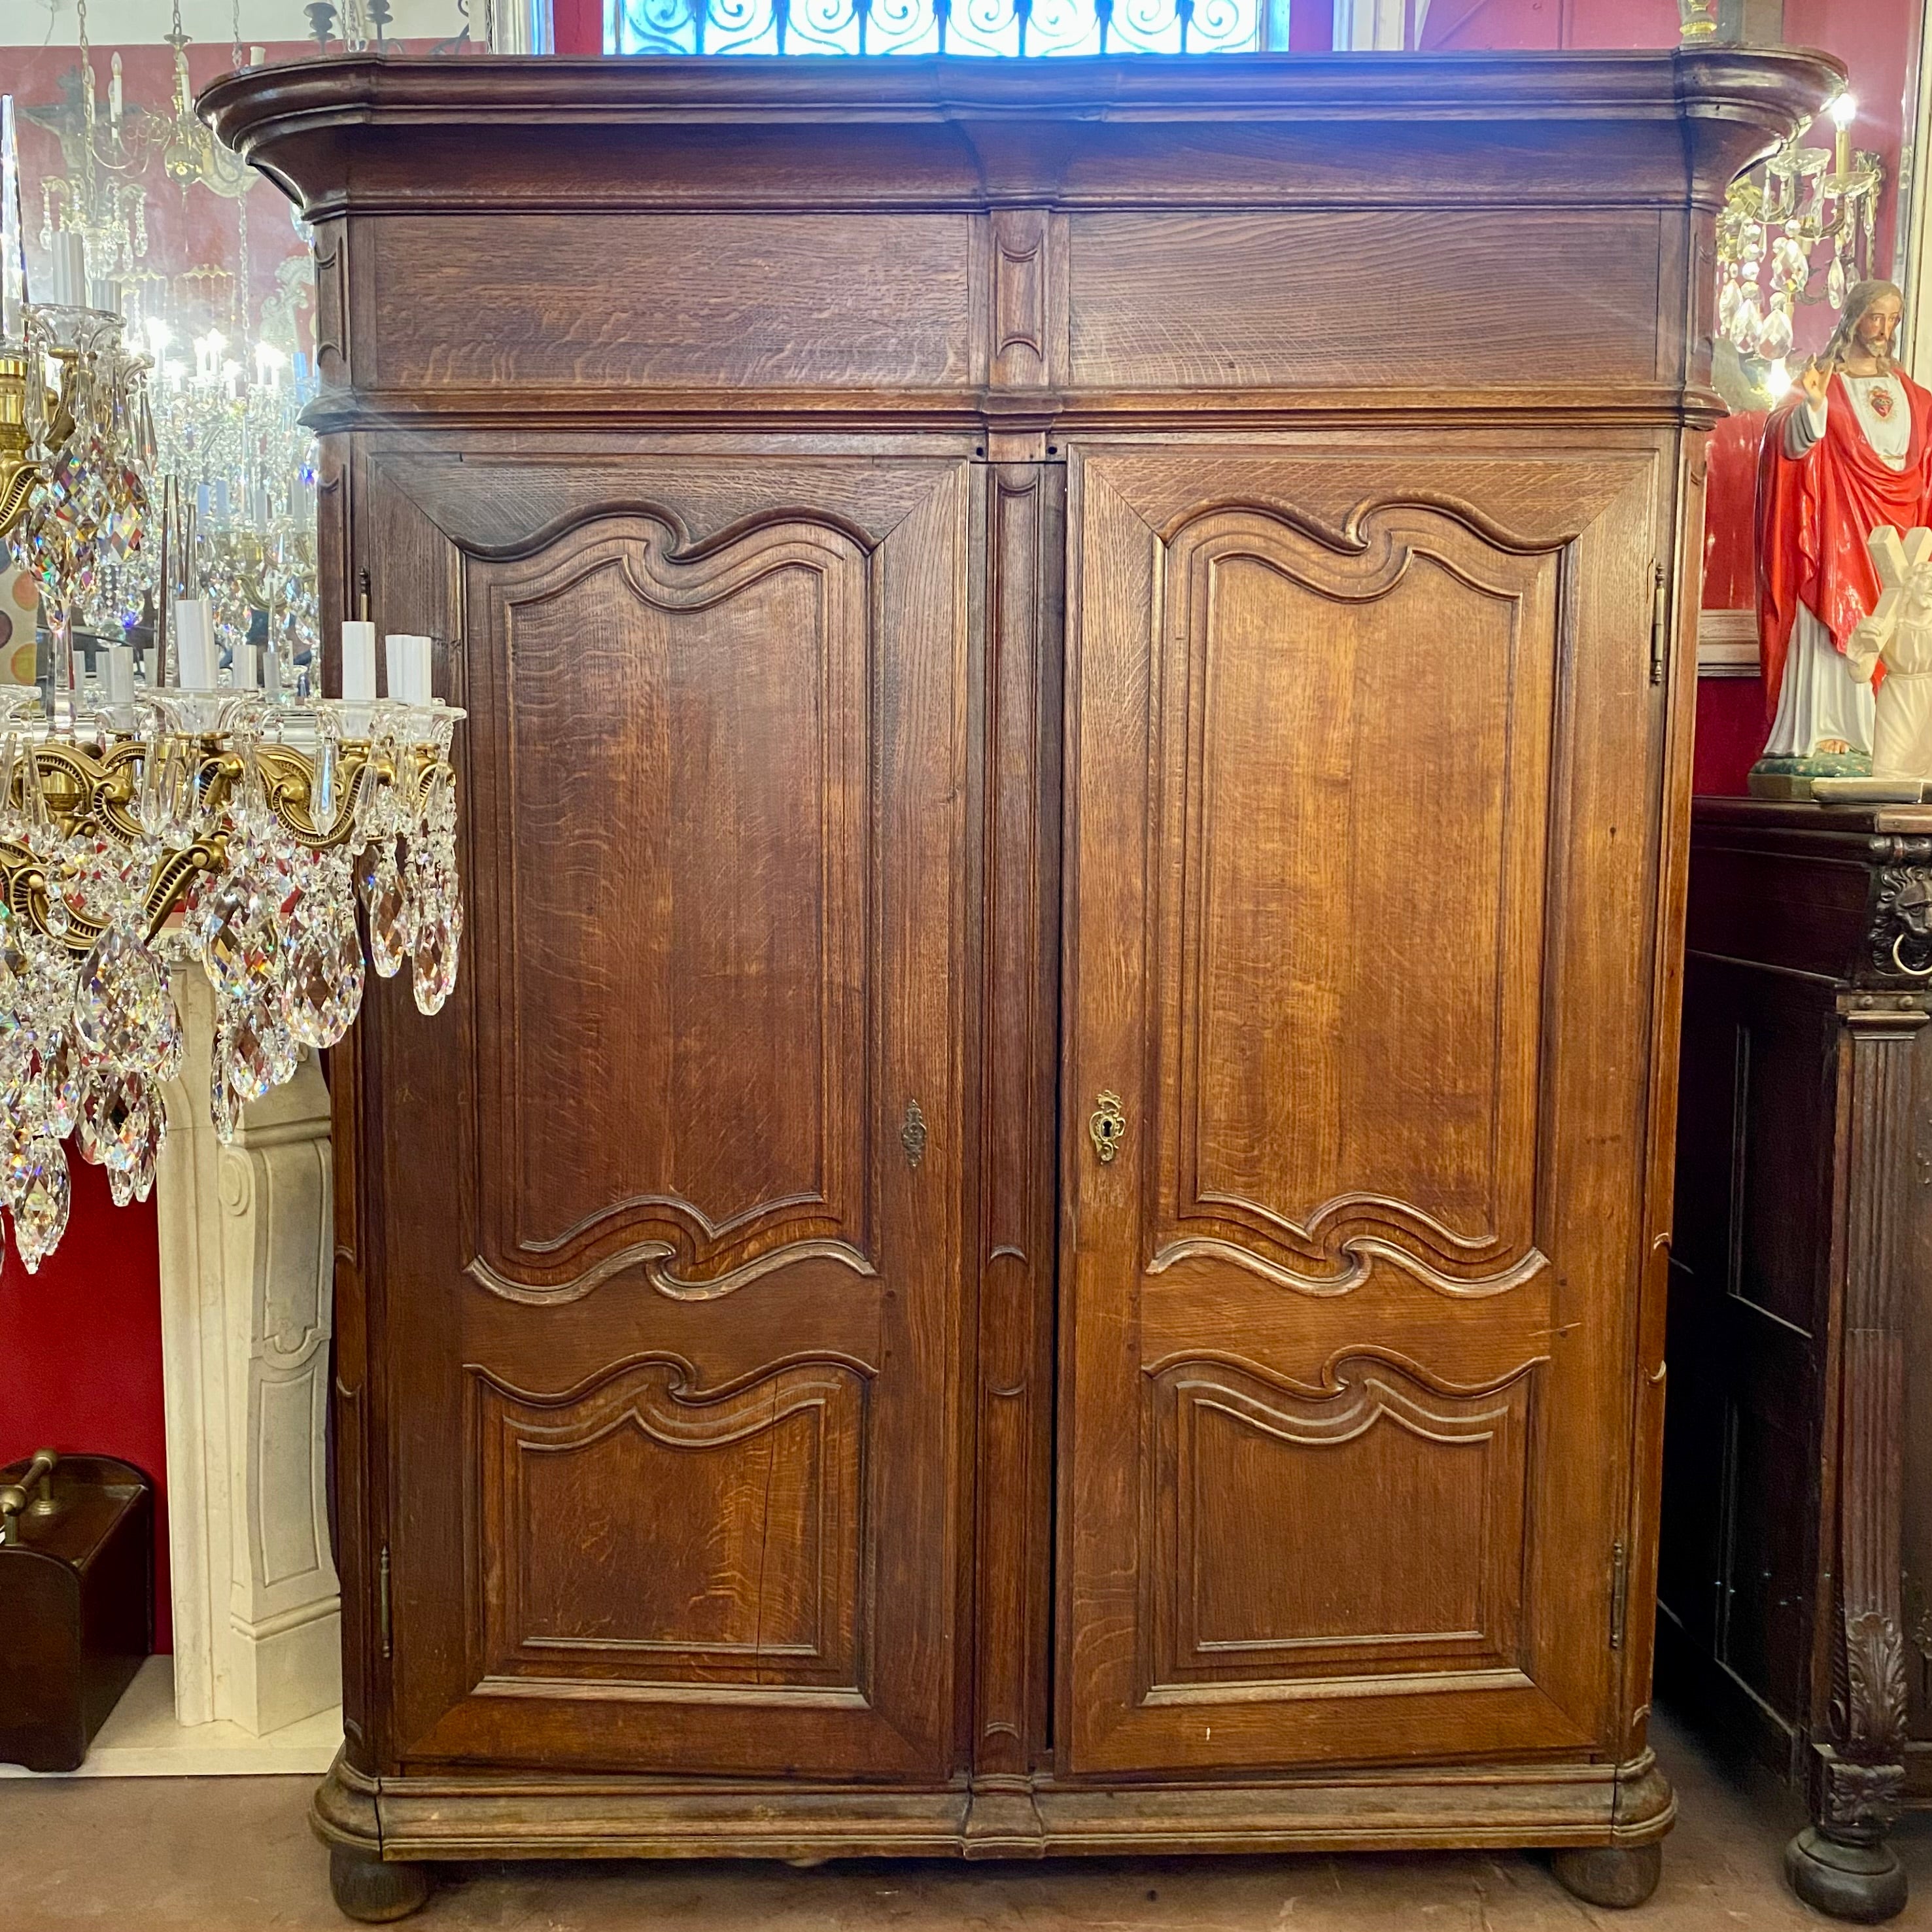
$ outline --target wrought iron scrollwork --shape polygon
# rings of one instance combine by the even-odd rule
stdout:
[[[946,55],[1003,57],[1151,53],[1220,53],[1255,51],[1264,47],[1267,13],[1260,0],[622,0],[617,23],[617,52],[652,56]]]

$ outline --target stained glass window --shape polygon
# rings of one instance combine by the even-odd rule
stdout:
[[[1282,0],[614,0],[607,30],[607,52],[634,55],[864,55],[1016,56],[1250,52],[1280,42],[1269,34],[1270,14],[1286,14]]]

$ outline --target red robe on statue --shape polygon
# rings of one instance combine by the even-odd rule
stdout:
[[[1793,460],[1784,454],[1786,424],[1793,411],[1806,403],[1804,390],[1798,388],[1768,418],[1760,452],[1756,502],[1759,626],[1767,718],[1775,718],[1796,607],[1801,601],[1820,620],[1842,652],[1854,628],[1876,605],[1880,589],[1866,546],[1870,530],[1887,524],[1902,532],[1927,524],[1932,505],[1932,394],[1900,374],[1896,376],[1911,412],[1912,433],[1903,470],[1894,471],[1871,448],[1839,376],[1829,381],[1826,434],[1802,458]]]

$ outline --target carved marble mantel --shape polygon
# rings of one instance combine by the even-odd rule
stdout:
[[[222,1718],[261,1736],[340,1703],[339,1586],[329,1548],[325,1444],[329,1358],[332,1198],[328,1092],[314,1055],[308,1054],[294,1080],[250,1108],[235,1144],[224,1148],[214,1134],[204,1092],[213,1021],[212,993],[199,968],[182,964],[172,975],[186,1039],[184,1074],[166,1089],[168,1132],[158,1174],[176,1716],[186,1726]]]

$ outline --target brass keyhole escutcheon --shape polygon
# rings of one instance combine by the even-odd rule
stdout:
[[[1126,1130],[1126,1119],[1120,1096],[1110,1090],[1103,1090],[1097,1096],[1096,1108],[1088,1122],[1088,1131],[1099,1160],[1102,1165],[1111,1164],[1115,1158]]]

